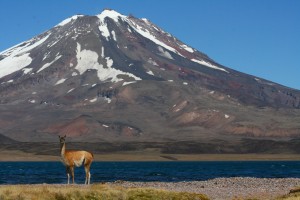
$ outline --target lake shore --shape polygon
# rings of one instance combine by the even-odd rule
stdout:
[[[84,197],[92,194],[95,199],[101,199],[105,194],[105,199],[116,199],[118,196],[123,198],[128,197],[132,198],[132,195],[137,195],[137,197],[147,196],[147,199],[155,199],[163,197],[171,199],[180,199],[184,197],[187,199],[207,199],[206,197],[211,200],[248,199],[260,199],[264,200],[269,199],[288,199],[288,196],[283,196],[289,194],[290,190],[297,188],[300,184],[300,178],[246,178],[237,177],[233,178],[219,178],[202,181],[172,182],[135,182],[121,181],[102,183],[94,183],[89,186],[84,185],[48,184],[18,185],[0,185],[0,195],[5,195],[29,197],[29,199],[40,195],[39,199],[45,199],[45,191],[49,200],[51,196],[55,197],[67,197],[71,199],[79,199],[78,194]],[[204,196],[204,198],[196,198],[196,195]],[[294,195],[299,198],[300,197],[300,193]],[[74,198],[70,198],[72,194],[76,194]]]
[[[238,177],[233,177],[231,178],[217,178],[204,181],[192,181],[170,182],[134,182],[124,181],[108,182],[100,184],[106,187],[130,189],[135,189],[139,188],[148,189],[146,188],[178,192],[186,192],[207,195],[211,199],[217,200],[236,199],[275,199],[278,197],[288,194],[290,190],[300,186],[300,178],[260,178]],[[198,155],[166,154],[134,154],[126,152],[127,153],[95,155],[95,161],[174,161],[248,161],[257,160],[261,161],[278,160],[284,161],[289,160],[299,160],[299,156],[292,154],[202,154]],[[2,152],[0,155],[1,161],[60,161],[60,156],[49,156],[29,154],[21,152],[15,152],[12,157],[5,157]],[[49,188],[56,187],[60,188],[69,187],[64,184],[37,184],[36,186],[41,186]],[[80,185],[71,185],[70,187],[81,188],[86,186]],[[6,185],[0,185],[0,189],[4,187]],[[95,183],[91,185],[99,185],[99,183]],[[12,185],[10,186],[18,187],[18,185]],[[29,185],[27,186],[31,187],[34,185]]]
[[[239,177],[234,178],[220,178],[212,179],[205,181],[172,182],[123,182],[121,181],[113,183],[107,183],[116,186],[121,186],[127,188],[146,188],[161,189],[170,191],[194,193],[207,195],[211,199],[215,200],[236,199],[262,199],[264,200],[269,199],[273,199],[285,195],[289,194],[290,190],[300,186],[300,178],[259,178]]]
[[[129,151],[127,152],[123,152],[100,154],[94,154],[95,161],[296,161],[300,160],[300,154],[162,154],[158,152],[154,151]],[[0,151],[0,161],[4,162],[5,161],[60,161],[60,157],[59,154],[55,156],[53,155],[38,155],[31,153],[27,153],[20,151],[6,151],[8,150]]]

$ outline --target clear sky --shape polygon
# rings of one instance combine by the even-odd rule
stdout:
[[[217,62],[233,69],[263,78],[294,88],[300,89],[300,0],[0,0],[0,52],[16,44],[29,39],[51,28],[66,18],[76,14],[95,15],[100,13],[105,8],[111,8],[125,15],[131,14],[139,18],[146,18],[187,44],[205,53]]]

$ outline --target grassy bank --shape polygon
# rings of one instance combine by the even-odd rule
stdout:
[[[6,185],[0,186],[0,200],[207,200],[211,198],[203,194],[199,194],[184,192],[174,192],[165,190],[146,188],[127,188],[119,186],[115,186],[104,184],[93,184],[89,186],[83,185],[58,185],[39,184],[37,185]],[[250,198],[248,193],[248,198],[236,197],[232,199],[239,200],[247,200],[254,199],[258,200],[262,199],[285,200],[300,200],[300,188],[295,189],[289,194],[282,196],[270,198],[267,198],[267,196],[263,196],[260,198],[255,195],[255,198]]]
[[[208,198],[204,195],[200,194],[196,194],[184,192],[173,192],[162,190],[143,188],[126,188],[114,186],[110,186],[103,184],[94,184],[90,186],[80,185],[48,185],[20,185],[0,186],[0,200],[96,200],[100,199],[111,200],[152,200],[166,200],[170,199],[175,200],[207,200]]]

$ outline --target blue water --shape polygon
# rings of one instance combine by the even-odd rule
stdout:
[[[272,178],[284,178],[289,177],[300,178],[300,161],[246,161],[240,162],[234,161],[226,162],[223,161],[219,162],[93,162],[91,169],[91,175],[92,173],[91,183],[100,182],[109,182],[118,180],[135,181],[165,181],[170,182],[204,180],[220,177],[249,177]],[[66,179],[65,168],[62,163],[58,162],[0,162],[0,184],[29,184],[46,183],[50,184],[59,183],[66,183]],[[83,168],[75,168],[75,182],[80,184],[84,182],[85,177]]]

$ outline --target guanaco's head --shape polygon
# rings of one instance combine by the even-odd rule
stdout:
[[[65,143],[66,135],[64,136],[59,136],[60,144],[64,144]]]

